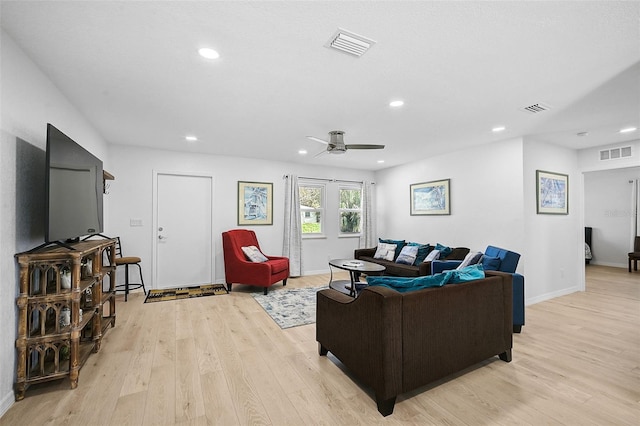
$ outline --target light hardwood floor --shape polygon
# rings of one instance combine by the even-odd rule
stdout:
[[[197,299],[143,304],[143,295],[135,294],[117,305],[117,325],[106,334],[100,353],[92,355],[81,371],[78,389],[70,390],[68,380],[28,388],[25,400],[15,403],[0,420],[1,425],[67,424],[72,425],[153,425],[157,424],[276,425],[326,424],[331,425],[411,424],[508,425],[520,424],[615,425],[640,425],[640,273],[629,273],[624,269],[589,265],[587,269],[587,290],[527,307],[523,333],[514,335],[513,361],[505,364],[496,357],[457,375],[399,397],[393,414],[385,418],[378,413],[371,393],[352,379],[334,356],[318,357],[314,324],[282,331],[250,296],[260,289],[237,285],[231,294]],[[327,284],[328,274],[290,279],[286,289]],[[280,284],[270,291],[282,290]]]

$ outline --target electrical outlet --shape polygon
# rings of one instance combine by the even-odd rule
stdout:
[[[139,227],[143,226],[143,222],[142,219],[130,219],[130,227]]]

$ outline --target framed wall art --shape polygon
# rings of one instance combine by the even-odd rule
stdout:
[[[443,180],[411,184],[410,187],[410,215],[451,215],[450,202],[450,179]]]
[[[273,225],[273,184],[271,183],[238,181],[238,225]]]
[[[536,170],[536,186],[537,214],[555,214],[568,215],[568,175],[540,170]]]

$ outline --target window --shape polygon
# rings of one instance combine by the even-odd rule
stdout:
[[[362,192],[360,187],[340,187],[339,193],[340,197],[339,211],[340,231],[341,234],[360,234],[361,230],[361,217],[362,213],[361,196]]]
[[[307,236],[312,235],[322,235],[324,231],[324,209],[325,189],[324,185],[315,185],[300,183],[299,188],[300,207],[302,226],[302,234]]]

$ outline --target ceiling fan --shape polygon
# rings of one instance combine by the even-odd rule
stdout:
[[[311,136],[307,136],[308,139],[328,145],[326,151],[321,151],[317,156],[326,152],[336,154],[343,154],[350,149],[384,149],[386,145],[364,144],[345,144],[343,139],[344,131],[337,130],[329,132],[329,140],[328,142],[322,139]]]

